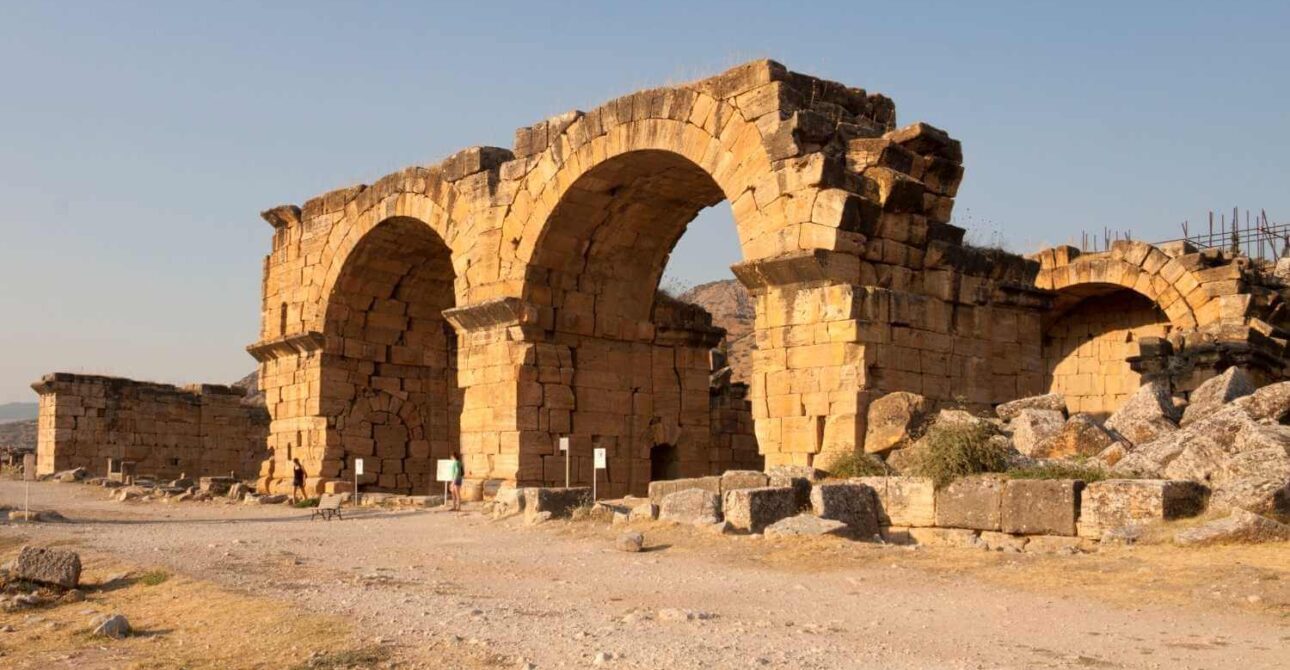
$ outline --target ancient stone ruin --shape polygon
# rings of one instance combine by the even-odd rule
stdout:
[[[1157,382],[1181,399],[1224,369],[1239,365],[1259,385],[1285,378],[1285,283],[1262,266],[1223,250],[1123,241],[1098,254],[1063,246],[1026,257],[963,243],[964,230],[949,222],[964,163],[959,141],[926,123],[897,126],[894,102],[879,94],[796,73],[773,61],[756,61],[690,84],[636,92],[586,112],[576,110],[517,130],[513,148],[470,147],[433,166],[417,166],[262,213],[275,232],[264,266],[261,336],[251,346],[271,422],[257,484],[263,492],[289,489],[292,458],[303,461],[312,491],[345,491],[353,484],[355,458],[364,458],[363,489],[420,494],[432,487],[434,461],[461,449],[471,498],[491,494],[503,486],[565,486],[566,461],[558,442],[568,436],[570,483],[591,484],[593,449],[606,449],[609,464],[596,481],[604,497],[644,494],[652,481],[787,467],[824,469],[843,454],[890,451],[900,434],[869,444],[872,403],[906,391],[924,414],[951,404],[982,413],[1014,399],[1056,391],[1073,413],[1104,420],[1145,382]],[[723,336],[706,312],[656,292],[671,249],[700,210],[724,202],[731,208],[744,259],[731,269],[751,294],[756,314],[749,386],[732,385],[711,351]],[[41,454],[75,450],[50,401]]]
[[[37,473],[43,475],[85,467],[87,472],[107,474],[108,460],[132,462],[138,473],[173,479],[185,473],[195,476],[214,473],[252,478],[268,455],[265,445],[269,418],[263,408],[242,404],[243,391],[225,386],[204,384],[179,387],[111,377],[58,373],[45,376],[32,387],[40,395],[38,428]]]

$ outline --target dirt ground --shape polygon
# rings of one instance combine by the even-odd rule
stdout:
[[[40,482],[31,486],[32,509],[57,509],[68,522],[0,526],[0,561],[12,557],[23,543],[72,546],[86,559],[87,601],[0,615],[1,668],[150,668],[533,667],[690,668],[1290,668],[1290,544],[1196,549],[1144,545],[1071,556],[990,553],[970,549],[888,547],[831,539],[791,540],[716,536],[690,528],[641,523],[648,551],[628,555],[611,547],[618,530],[597,522],[554,522],[527,528],[517,518],[494,522],[476,511],[359,511],[343,522],[309,521],[307,510],[212,503],[115,503],[100,488]],[[122,641],[95,640],[84,632],[94,613],[124,613],[142,633]],[[0,505],[22,506],[23,483],[0,480]]]

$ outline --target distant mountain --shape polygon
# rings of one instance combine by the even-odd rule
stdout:
[[[38,415],[38,404],[34,402],[14,402],[10,403],[0,404],[0,422],[5,422],[35,419]]]
[[[37,439],[37,419],[0,423],[0,452],[17,451],[35,451]]]
[[[713,316],[713,324],[725,329],[729,363],[732,369],[732,382],[748,382],[751,371],[751,358],[755,345],[753,330],[755,314],[753,302],[745,287],[735,279],[703,283],[688,290],[679,296],[680,300],[701,306]]]
[[[230,385],[233,387],[243,389],[246,394],[245,404],[264,406],[265,400],[263,392],[259,389],[258,382],[258,371],[254,371]]]

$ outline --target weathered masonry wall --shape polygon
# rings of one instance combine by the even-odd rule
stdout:
[[[265,445],[268,423],[265,409],[242,404],[243,390],[215,385],[171,386],[110,377],[56,373],[47,375],[32,386],[39,396],[37,468],[40,475],[84,466],[94,476],[106,476],[108,458],[137,462],[138,474],[170,478],[185,474],[191,477],[234,474],[245,478],[255,477],[267,452]]]

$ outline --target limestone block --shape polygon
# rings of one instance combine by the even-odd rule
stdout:
[[[992,551],[998,551],[1010,553],[1017,553],[1023,551],[1028,541],[1027,536],[1021,535],[1013,535],[1005,532],[985,531],[980,532],[980,539],[984,544],[986,548]]]
[[[966,548],[981,549],[987,547],[978,535],[978,531],[969,529],[928,527],[922,528],[908,528],[907,533],[913,543],[921,546]]]
[[[1004,488],[1002,502],[1002,531],[1006,533],[1031,535],[1038,534],[1075,536],[1080,505],[1080,493],[1084,483],[1072,480],[1019,480],[1009,480]]]
[[[1205,492],[1203,487],[1192,482],[1157,479],[1116,479],[1089,483],[1081,493],[1081,506],[1077,533],[1082,537],[1099,538],[1103,533],[1132,525],[1142,525],[1156,521],[1169,520],[1193,516],[1201,512],[1205,505]]]
[[[721,493],[733,490],[749,488],[759,488],[768,486],[769,478],[765,473],[751,470],[730,470],[723,473],[720,477],[720,489]]]
[[[756,489],[742,489],[729,492],[723,497],[723,508],[725,519],[736,529],[758,534],[767,526],[787,517],[794,516],[798,510],[797,494],[792,487],[767,487]]]
[[[936,493],[934,483],[930,478],[912,477],[888,477],[875,476],[858,478],[852,480],[872,488],[876,497],[878,518],[881,525],[916,527],[936,526],[935,510],[936,506]]]
[[[1082,412],[1071,415],[1058,434],[1048,439],[1029,455],[1036,458],[1061,458],[1098,456],[1116,443],[1115,438],[1092,416]]]
[[[1017,417],[1023,409],[1037,409],[1054,411],[1065,413],[1067,408],[1065,399],[1061,394],[1055,393],[1023,398],[1000,404],[996,409],[997,416],[1004,421],[1010,421]]]
[[[1246,398],[1239,399],[1237,403],[1255,420],[1279,423],[1290,416],[1290,381],[1286,381],[1267,385],[1262,387]]]
[[[1188,404],[1183,414],[1180,424],[1185,427],[1199,420],[1237,399],[1252,394],[1256,390],[1252,380],[1241,368],[1233,366],[1228,368],[1225,372],[1204,382],[1189,395]]]
[[[534,517],[544,512],[549,514],[550,518],[568,518],[574,510],[590,502],[590,488],[586,487],[554,488],[543,488],[533,487],[524,489],[524,512],[526,521],[532,521]]]
[[[810,495],[812,510],[817,517],[841,521],[851,528],[856,535],[863,539],[870,539],[879,534],[879,524],[876,495],[873,489],[867,485],[856,483],[822,483],[814,486]]]
[[[997,531],[1001,529],[1002,494],[1006,480],[998,476],[979,475],[959,478],[936,492],[935,515],[936,525],[942,527]]]
[[[1139,388],[1106,422],[1106,428],[1118,434],[1132,445],[1144,444],[1177,430],[1176,420],[1180,417],[1165,386],[1152,382]]]
[[[721,495],[721,477],[715,476],[668,480],[660,480],[649,482],[648,495],[651,502],[657,505],[661,504],[662,498],[669,494],[689,489],[699,489],[711,492],[715,495]]]
[[[707,523],[715,523],[722,520],[721,499],[717,494],[707,490],[693,488],[689,488],[663,496],[658,507],[658,520],[684,524]]]
[[[1045,444],[1062,433],[1065,424],[1064,415],[1059,411],[1044,409],[1026,408],[1020,410],[1012,420],[1010,425],[1013,432],[1012,444],[1022,455],[1033,456],[1045,449]]]
[[[1172,541],[1179,546],[1203,546],[1215,544],[1272,542],[1279,541],[1290,541],[1290,526],[1242,509],[1234,509],[1229,516],[1177,533]]]
[[[1214,484],[1211,505],[1242,509],[1259,514],[1270,515],[1290,515],[1290,452],[1284,444],[1274,444],[1270,447],[1249,449],[1231,456],[1222,463],[1218,482]],[[1267,427],[1260,433],[1286,433],[1286,427]]]
[[[868,407],[864,447],[867,453],[880,453],[896,448],[907,446],[914,439],[927,413],[927,400],[919,394],[904,392],[894,392],[883,396],[873,401]]]
[[[1086,547],[1086,539],[1078,537],[1055,535],[1028,535],[1024,551],[1028,553],[1059,554],[1075,554]]]
[[[847,524],[837,520],[822,518],[808,514],[801,514],[780,520],[766,527],[763,532],[766,537],[822,536],[827,535],[850,535],[854,530]]]
[[[23,546],[14,565],[14,573],[17,578],[34,582],[59,586],[69,590],[78,587],[81,571],[81,563],[79,555],[75,552],[58,549]]]

